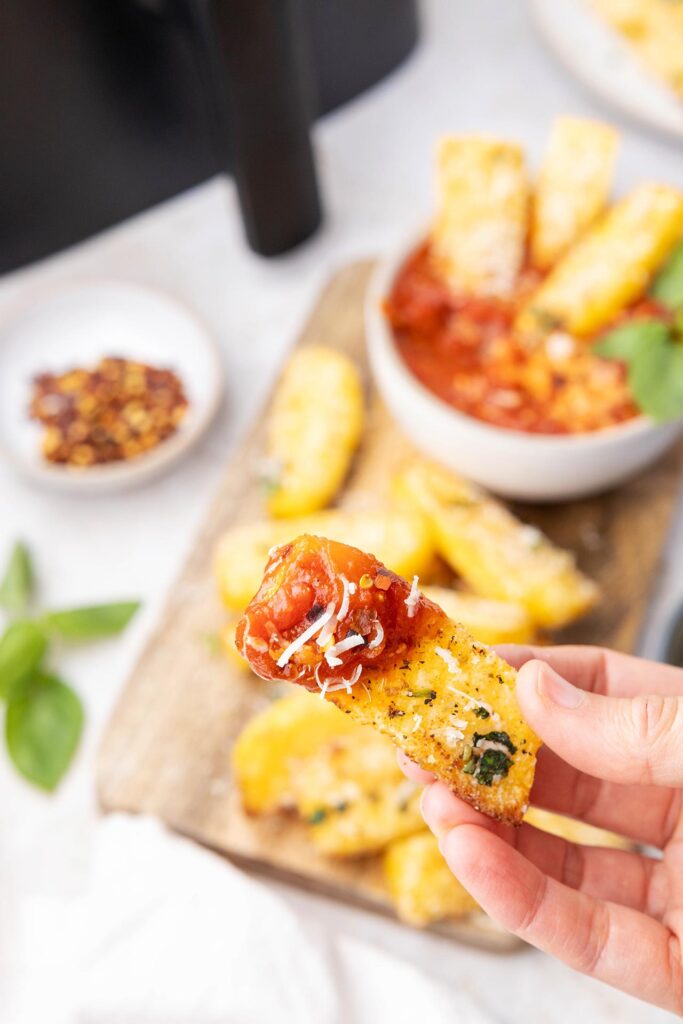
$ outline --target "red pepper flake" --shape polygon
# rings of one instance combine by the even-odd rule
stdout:
[[[374,580],[374,586],[381,591],[386,591],[390,588],[392,581],[390,574],[381,570],[379,570]]]
[[[187,412],[188,403],[181,380],[170,370],[116,357],[104,357],[94,369],[74,368],[62,374],[42,373],[34,378],[29,413],[31,418],[43,424],[42,452],[47,461],[81,467],[131,459],[156,447],[175,432]]]

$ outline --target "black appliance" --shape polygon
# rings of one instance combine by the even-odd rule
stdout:
[[[311,118],[341,104],[383,77],[411,52],[417,37],[416,0],[4,0],[0,5],[0,271],[7,271],[76,242],[223,170],[235,174],[251,247],[266,254],[285,250],[313,231],[319,219],[319,207],[307,131]]]

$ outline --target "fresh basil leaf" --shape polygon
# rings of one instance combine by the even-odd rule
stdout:
[[[132,601],[88,606],[47,613],[43,619],[47,627],[56,631],[65,639],[71,641],[85,641],[115,635],[123,630],[140,607],[140,602]]]
[[[629,370],[629,385],[635,401],[641,410],[657,422],[667,422],[683,416],[683,343],[661,341],[640,349],[634,358]]]
[[[660,302],[672,309],[677,310],[683,306],[683,243],[680,243],[675,249],[656,278],[651,288],[651,295]]]
[[[7,610],[10,614],[20,614],[25,611],[33,592],[34,578],[30,554],[27,547],[21,542],[16,542],[11,553],[10,558],[0,585],[0,606]]]
[[[646,347],[667,340],[669,336],[669,329],[662,321],[654,318],[646,318],[638,320],[634,320],[619,326],[602,337],[594,346],[594,350],[597,355],[629,363],[633,360],[642,347]]]
[[[0,640],[0,698],[6,699],[17,684],[35,672],[44,657],[47,645],[44,633],[36,623],[28,620],[21,620],[13,623],[6,629]]]
[[[36,674],[14,690],[8,703],[5,722],[5,735],[8,752],[16,768],[27,780],[48,791],[54,790],[68,768],[77,748],[83,725],[83,709],[79,698],[64,682],[49,674]]]

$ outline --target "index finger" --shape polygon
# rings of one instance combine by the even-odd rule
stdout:
[[[683,695],[683,669],[647,660],[598,647],[577,645],[551,646],[496,645],[496,652],[513,667],[519,668],[529,660],[538,659],[547,663],[558,673],[580,688],[600,695],[626,697],[631,697],[643,694],[674,695]]]

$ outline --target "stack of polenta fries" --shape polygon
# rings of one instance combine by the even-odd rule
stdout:
[[[357,367],[340,352],[320,346],[297,350],[284,371],[268,423],[266,501],[269,518],[229,530],[216,546],[214,565],[219,592],[227,610],[239,615],[259,587],[269,550],[303,533],[322,535],[370,551],[396,573],[425,581],[424,592],[480,641],[487,644],[533,641],[540,631],[560,627],[585,612],[597,599],[597,587],[578,570],[570,553],[559,550],[535,529],[518,521],[503,505],[440,466],[415,458],[396,474],[389,500],[377,498],[375,507],[352,511],[327,507],[341,491],[361,436],[364,415],[363,394]],[[312,694],[294,687],[248,723],[233,750],[234,769],[246,812],[257,816],[294,811],[307,829],[312,845],[324,855],[340,858],[381,856],[387,893],[401,919],[419,926],[472,913],[477,906],[448,870],[433,836],[425,830],[419,811],[419,790],[399,773],[391,740],[368,727],[357,724]],[[234,646],[234,618],[221,634],[226,654],[247,672],[248,668]],[[457,587],[444,586],[444,576],[457,578]]]

